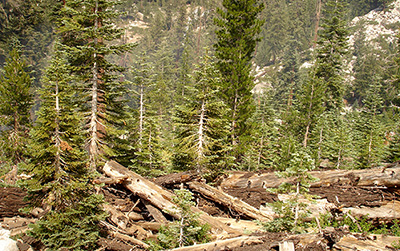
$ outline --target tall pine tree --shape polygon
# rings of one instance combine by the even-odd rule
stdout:
[[[252,128],[249,121],[253,114],[255,109],[251,92],[254,86],[254,82],[250,73],[251,67],[251,62],[256,45],[260,39],[258,35],[264,22],[259,20],[258,16],[265,6],[257,0],[224,0],[222,4],[224,8],[218,8],[216,12],[220,15],[214,21],[218,28],[216,32],[217,40],[215,46],[215,54],[218,61],[217,66],[222,75],[221,92],[223,99],[230,109],[228,116],[231,128],[230,139],[234,152],[233,154],[239,161],[245,150],[246,146],[245,141],[249,138]]]
[[[31,161],[25,167],[24,171],[32,177],[22,183],[28,190],[32,206],[44,207],[49,211],[35,224],[30,232],[32,236],[41,240],[49,249],[56,250],[63,248],[71,250],[90,250],[95,248],[99,234],[99,230],[96,224],[106,217],[100,206],[103,201],[102,196],[94,194],[94,186],[91,181],[94,177],[92,172],[87,169],[87,155],[83,148],[84,142],[82,123],[82,114],[76,111],[76,103],[72,102],[76,96],[71,84],[73,80],[63,53],[57,50],[43,79],[43,86],[40,92],[41,106],[37,114],[38,118],[31,133],[33,141],[30,145]],[[61,47],[56,45],[57,49]]]
[[[0,72],[0,113],[1,129],[0,133],[1,137],[1,153],[7,162],[15,165],[23,161],[26,157],[26,146],[29,133],[29,129],[31,125],[30,111],[33,101],[31,86],[33,81],[28,71],[28,65],[22,56],[17,44],[7,58],[2,72]]]
[[[125,70],[109,61],[107,56],[128,51],[132,46],[128,44],[118,45],[109,43],[123,34],[120,29],[115,28],[113,21],[119,14],[112,9],[118,2],[109,0],[90,0],[86,1],[72,0],[66,0],[65,4],[61,10],[58,30],[61,37],[61,42],[68,53],[68,62],[73,67],[72,74],[77,75],[79,94],[82,98],[81,109],[86,113],[87,139],[87,147],[89,154],[89,164],[91,169],[95,170],[103,160],[110,158],[122,158],[127,152],[123,127],[126,122],[127,117],[125,101],[122,96],[127,92],[124,84],[117,80],[117,73]]]
[[[227,156],[228,146],[224,143],[228,132],[225,117],[228,110],[218,96],[220,89],[219,85],[221,80],[218,70],[217,72],[214,62],[210,62],[210,58],[207,55],[195,75],[195,86],[189,91],[193,94],[184,105],[177,107],[175,116],[176,134],[176,138],[178,142],[176,146],[176,153],[174,157],[174,163],[177,168],[182,169],[195,169],[199,171],[206,169],[217,171],[226,167],[229,163],[229,159]]]

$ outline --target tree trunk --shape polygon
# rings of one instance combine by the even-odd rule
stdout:
[[[201,170],[201,166],[204,156],[204,145],[205,141],[204,132],[205,112],[205,107],[206,103],[205,100],[202,100],[202,103],[200,113],[199,123],[198,138],[197,153],[197,157],[196,162],[197,170],[199,171]]]
[[[244,202],[227,194],[222,191],[203,183],[194,181],[187,183],[190,189],[197,192],[201,194],[205,197],[213,201],[223,205],[228,208],[248,217],[249,218],[261,221],[272,220],[274,216],[268,215],[264,213]]]
[[[315,171],[309,172],[312,176],[320,180],[312,183],[311,182],[311,187],[317,187],[328,186],[332,184],[343,185],[349,185],[365,187],[375,187],[379,186],[388,187],[396,187],[400,185],[400,165],[395,165],[394,167],[384,168],[379,168],[359,170],[341,170]],[[276,188],[284,182],[295,182],[295,178],[280,178],[273,173],[254,174],[246,172],[236,171],[233,172],[227,177],[223,179],[220,186],[223,188]]]
[[[90,121],[89,130],[90,137],[89,142],[89,165],[91,171],[95,171],[97,167],[97,158],[99,153],[98,138],[98,106],[98,80],[99,72],[97,64],[97,58],[98,56],[96,52],[93,54],[94,62],[92,68],[92,76],[91,109]],[[94,12],[96,16],[94,25],[95,33],[99,25],[99,21],[97,17],[98,7],[98,2],[96,1]],[[98,41],[98,37],[94,37],[94,44],[97,45]]]

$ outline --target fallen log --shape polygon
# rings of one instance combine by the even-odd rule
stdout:
[[[400,184],[400,167],[396,165],[395,167],[387,168],[378,168],[358,170],[338,170],[316,171],[309,172],[312,176],[318,179],[318,181],[311,183],[311,187],[317,187],[330,186],[331,184],[340,185],[347,185],[367,187],[380,187],[385,188],[398,187]],[[284,182],[292,183],[295,178],[280,178],[274,173],[252,173],[240,171],[234,171],[227,177],[222,180],[220,184],[221,188],[276,188]]]
[[[108,161],[103,168],[104,173],[108,176],[115,178],[129,177],[121,184],[135,195],[136,195],[146,200],[159,209],[175,218],[179,219],[179,213],[176,205],[172,202],[173,194],[139,175],[131,171],[114,161]],[[239,236],[242,232],[231,228],[204,212],[195,207],[191,207],[191,210],[195,213],[200,213],[199,220],[210,225],[212,232],[216,233],[224,231],[231,235]]]
[[[340,241],[334,244],[332,250],[339,251],[363,250],[385,251],[390,250],[396,250],[392,246],[393,243],[399,243],[400,237],[389,236],[383,235],[371,235],[367,237],[358,238],[352,235],[348,235],[343,237]]]
[[[252,245],[259,244],[263,243],[260,239],[259,237],[251,236],[241,236],[243,237],[238,237],[230,239],[220,240],[203,244],[199,244],[195,245],[172,249],[171,251],[201,251],[208,250],[206,251],[221,250],[230,250],[237,247],[241,247],[245,245]]]
[[[395,219],[400,219],[400,202],[398,201],[393,201],[379,207],[363,207],[365,206],[354,208],[342,208],[341,210],[345,213],[351,213],[352,216],[361,217],[366,217],[369,219],[379,219],[379,221],[391,221]]]
[[[113,232],[109,231],[109,235],[110,235],[116,238],[127,241],[135,245],[148,249],[149,247],[149,245],[133,237],[117,232]]]
[[[246,234],[246,232],[250,233],[260,231],[264,230],[263,229],[263,225],[258,223],[254,221],[246,220],[239,220],[231,218],[220,217],[216,217],[217,219],[226,224],[232,228],[236,229],[240,229],[243,230]]]
[[[208,185],[207,184],[194,181],[187,183],[190,189],[197,192],[201,194],[205,197],[226,207],[233,210],[242,215],[244,215],[252,219],[263,221],[269,220],[273,220],[273,215],[266,214],[244,202],[239,199],[234,197],[227,194],[222,191]]]
[[[143,203],[151,215],[154,219],[155,220],[160,223],[164,224],[168,223],[168,221],[165,217],[162,212],[152,205],[146,200],[143,200]]]

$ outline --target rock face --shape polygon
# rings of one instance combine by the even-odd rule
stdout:
[[[17,242],[9,238],[10,236],[10,231],[3,229],[0,226],[0,251],[18,251],[19,249],[17,246]]]
[[[364,33],[366,42],[374,42],[374,40],[379,39],[382,35],[388,42],[394,42],[397,32],[397,28],[400,24],[400,0],[396,0],[391,4],[384,10],[378,10],[380,9],[373,10],[366,15],[354,18],[349,26],[355,27],[359,26],[358,31],[354,34],[350,36],[349,41],[350,45],[354,45],[355,37],[361,33]],[[379,46],[375,43],[372,43],[376,46]]]

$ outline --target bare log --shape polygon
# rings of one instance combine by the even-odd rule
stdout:
[[[266,214],[244,202],[239,199],[227,194],[222,191],[208,185],[204,183],[196,182],[189,182],[188,185],[190,189],[197,192],[201,194],[207,198],[212,200],[220,204],[252,219],[261,220],[259,221],[271,220],[273,219],[273,215]]]
[[[94,184],[106,184],[106,185],[121,184],[125,179],[126,181],[127,177],[122,177],[116,178],[110,177],[112,178],[102,176],[94,180],[93,181]]]
[[[144,229],[150,230],[153,231],[159,231],[160,228],[162,224],[157,222],[152,222],[138,221],[140,222],[136,222],[135,225],[142,227]]]
[[[342,208],[342,211],[346,213],[350,213],[351,211],[351,215],[354,216],[359,217],[364,216],[370,219],[378,219],[381,221],[390,221],[394,219],[399,219],[400,217],[400,202],[398,201],[393,201],[379,207],[363,207],[365,206],[354,208]]]
[[[245,245],[252,245],[264,243],[257,237],[251,236],[241,236],[243,237],[238,237],[230,239],[222,240],[220,240],[203,244],[198,244],[196,245],[173,249],[171,251],[190,251],[219,250],[231,250],[232,248],[241,247]]]
[[[162,212],[152,205],[146,200],[143,200],[143,202],[145,206],[154,219],[155,220],[160,223],[165,224],[169,221],[165,218],[165,217]]]
[[[131,171],[114,161],[108,161],[103,168],[104,173],[109,176],[117,178],[122,177],[130,177],[121,184],[124,186],[134,194],[148,201],[153,205],[161,210],[178,219],[179,217],[179,213],[176,205],[172,202],[173,194],[150,181]],[[240,235],[242,231],[235,230],[229,227],[195,207],[191,207],[191,210],[196,213],[200,213],[199,219],[204,223],[208,223],[211,227],[213,232],[218,232],[225,231],[231,235]]]
[[[133,237],[117,232],[113,232],[109,231],[109,235],[110,235],[119,239],[123,240],[128,241],[133,244],[147,249],[148,247],[149,249],[149,245]]]
[[[331,184],[342,185],[348,185],[366,187],[382,187],[387,188],[392,187],[396,187],[400,185],[400,168],[397,164],[395,167],[385,168],[384,169],[380,168],[357,170],[338,170],[316,171],[309,172],[311,175],[319,180],[311,184],[311,187],[315,187],[330,186]],[[285,182],[294,182],[294,178],[280,178],[274,173],[255,174],[246,172],[236,171],[233,172],[227,177],[223,179],[220,185],[223,188],[275,188]]]
[[[396,237],[383,235],[371,235],[366,238],[364,237],[359,239],[352,235],[345,236],[338,242],[333,245],[333,250],[372,250],[381,251],[392,250],[392,243],[399,243],[400,237]]]

